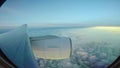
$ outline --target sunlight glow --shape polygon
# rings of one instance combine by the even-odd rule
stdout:
[[[98,29],[105,30],[109,31],[114,32],[119,32],[120,34],[120,27],[118,25],[117,27],[113,26],[98,26],[93,28]]]

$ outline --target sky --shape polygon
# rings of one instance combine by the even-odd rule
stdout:
[[[0,9],[0,26],[9,25],[18,25],[27,24],[31,26],[120,26],[120,0],[7,0],[2,6]]]

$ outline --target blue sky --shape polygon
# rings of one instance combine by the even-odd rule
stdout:
[[[50,26],[64,25],[73,26],[71,25],[82,26],[89,26],[93,25],[94,26],[99,25],[97,26],[103,25],[101,26],[110,25],[114,26],[120,25],[120,0],[7,0],[4,4],[0,9],[0,25],[18,25],[27,24],[33,26],[40,26],[38,25],[46,26]]]

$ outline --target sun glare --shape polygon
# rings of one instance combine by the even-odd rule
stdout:
[[[120,33],[120,27],[118,25],[117,27],[113,26],[98,26],[93,28],[98,29],[99,29],[108,31]]]

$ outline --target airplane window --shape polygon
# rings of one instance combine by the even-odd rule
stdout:
[[[39,68],[120,68],[120,0],[84,0],[86,1],[80,0],[34,0],[0,0],[0,50],[1,48],[0,57],[0,68],[3,66],[8,67],[12,65],[12,66],[16,68],[17,66],[20,68],[37,68],[39,64]],[[12,29],[17,27],[23,24],[28,24],[28,29],[26,25],[23,25],[22,29],[17,28],[21,30],[14,30],[12,32]]]

